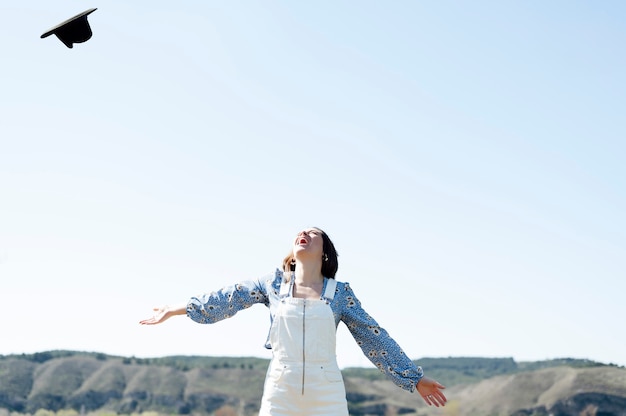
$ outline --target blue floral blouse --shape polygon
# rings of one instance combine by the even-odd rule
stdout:
[[[418,382],[424,375],[421,367],[415,365],[405,354],[399,346],[377,322],[365,312],[348,283],[337,282],[336,293],[330,305],[334,315],[336,328],[342,320],[367,358],[398,386],[413,393]],[[238,312],[258,303],[262,303],[269,308],[272,323],[280,300],[280,288],[284,273],[277,269],[274,274],[261,279],[234,284],[214,292],[191,298],[187,305],[187,316],[198,323],[209,324],[234,316]],[[270,349],[269,336],[265,346]],[[328,280],[325,278],[324,289]]]

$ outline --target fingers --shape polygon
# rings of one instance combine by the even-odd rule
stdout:
[[[164,310],[164,307],[154,307],[153,310],[155,313],[152,317],[139,321],[139,324],[144,325],[154,325],[160,323],[162,320],[162,314]]]
[[[445,406],[447,399],[443,393],[439,391],[438,391],[434,394],[433,395],[441,406]]]
[[[437,390],[432,393],[424,396],[422,396],[424,400],[429,406],[433,405],[437,407],[441,406],[445,406],[447,399],[443,393]]]
[[[433,395],[426,395],[428,396],[424,396],[423,398],[427,405],[431,406],[434,405],[437,407],[439,407],[439,405],[437,401],[436,403]]]
[[[145,319],[139,322],[140,324],[145,325],[153,325],[158,324],[164,321],[164,316],[159,314],[155,314],[155,315],[147,319]]]

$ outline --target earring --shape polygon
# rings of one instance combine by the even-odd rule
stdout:
[[[323,259],[324,261],[328,261],[328,255],[325,253],[324,252]]]

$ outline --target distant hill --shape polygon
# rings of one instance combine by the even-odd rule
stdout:
[[[163,414],[216,415],[255,415],[258,410],[268,360],[256,358],[178,356],[149,359],[110,356],[99,353],[64,351],[52,351],[33,354],[0,356],[0,408],[10,412],[33,414],[41,408],[56,412],[70,408],[81,413],[137,414],[147,412]],[[418,395],[403,391],[390,382],[375,368],[350,368],[343,370],[351,415],[433,415],[580,416],[626,416],[626,369],[585,360],[566,359],[518,363],[511,359],[464,357],[424,358],[419,361],[429,375],[447,385],[448,406],[440,409],[427,407]]]

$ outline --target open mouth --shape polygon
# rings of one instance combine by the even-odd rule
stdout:
[[[306,244],[307,242],[308,241],[304,238],[302,238],[298,241],[298,245]]]

